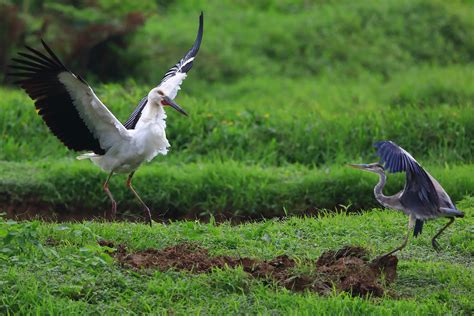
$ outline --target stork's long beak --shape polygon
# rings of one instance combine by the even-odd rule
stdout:
[[[188,116],[188,114],[176,103],[170,98],[168,96],[164,96],[162,102],[165,104],[170,106],[176,110],[180,113],[186,116]]]
[[[369,167],[368,164],[348,164],[348,166],[349,166],[356,169],[367,169]]]

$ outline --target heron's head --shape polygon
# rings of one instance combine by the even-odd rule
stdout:
[[[148,101],[153,104],[157,106],[170,106],[180,113],[186,116],[188,115],[182,108],[169,97],[160,89],[158,88],[154,88],[149,92],[148,97]]]
[[[372,163],[370,164],[349,164],[350,167],[357,169],[359,169],[375,173],[384,173],[384,167],[379,163]]]

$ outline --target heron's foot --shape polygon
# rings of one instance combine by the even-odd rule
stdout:
[[[145,214],[148,219],[148,221],[151,228],[152,226],[152,220],[151,213],[150,209],[146,206],[145,207],[145,213],[147,214]]]
[[[377,257],[372,261],[377,262],[383,261],[386,258],[394,254],[392,253],[394,252],[390,252],[385,254],[384,254]]]
[[[372,262],[382,262],[387,256],[387,254],[383,255],[381,255],[375,258],[374,258]]]
[[[436,239],[432,239],[432,245],[434,249],[438,252],[441,252],[441,248],[440,245]]]

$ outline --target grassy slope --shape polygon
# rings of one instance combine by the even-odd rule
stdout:
[[[164,225],[158,224],[151,228],[141,224],[121,223],[112,224],[87,222],[82,224],[48,224],[37,222],[14,223],[0,222],[0,311],[26,313],[140,313],[145,312],[187,314],[192,313],[213,314],[246,313],[285,314],[298,312],[304,314],[360,314],[397,315],[401,314],[422,315],[470,314],[473,310],[472,295],[474,246],[472,236],[474,200],[468,199],[461,203],[468,215],[455,223],[440,240],[444,250],[438,254],[431,248],[430,237],[445,221],[430,222],[421,236],[410,243],[400,256],[398,279],[391,287],[392,296],[381,299],[369,299],[351,298],[345,295],[322,297],[309,293],[295,293],[251,279],[241,270],[223,270],[204,275],[196,275],[180,272],[158,272],[136,273],[119,267],[108,258],[96,244],[98,237],[125,243],[133,249],[160,248],[185,241],[194,241],[210,249],[211,253],[268,258],[283,254],[298,258],[315,259],[325,250],[348,244],[364,245],[369,248],[374,256],[398,245],[405,230],[406,216],[389,211],[372,210],[360,216],[334,215],[318,218],[291,218],[281,221],[273,220],[236,226],[205,224],[194,222],[177,222]],[[49,237],[62,241],[59,246],[45,246],[45,240]],[[10,240],[4,238],[8,232]]]
[[[134,106],[159,76],[192,42],[196,25],[196,12],[202,9],[206,12],[206,36],[195,67],[189,75],[177,100],[191,115],[185,118],[170,110],[167,133],[172,145],[169,156],[156,158],[152,165],[138,172],[136,186],[160,213],[169,210],[177,212],[251,214],[262,212],[281,215],[284,206],[293,214],[309,208],[352,204],[359,208],[375,205],[369,188],[373,181],[369,175],[346,170],[343,165],[349,162],[374,161],[373,142],[382,139],[393,139],[436,173],[447,165],[463,165],[449,177],[444,170],[440,180],[457,201],[472,190],[472,182],[468,177],[474,158],[474,75],[472,29],[473,6],[467,3],[417,0],[413,1],[360,2],[344,1],[324,3],[273,1],[257,4],[245,1],[234,3],[217,1],[172,3],[157,16],[151,17],[131,40],[131,49],[144,56],[134,58],[137,82],[130,80],[120,84],[94,84],[97,93],[121,121],[125,121]],[[39,175],[29,162],[23,166],[5,163],[0,166],[0,190],[11,192],[3,198],[19,201],[25,197],[24,192],[33,192],[46,201],[67,205],[89,197],[86,202],[102,208],[108,204],[99,187],[104,175],[89,165],[69,162],[77,154],[67,150],[49,131],[33,110],[32,102],[22,91],[0,88],[0,161],[41,161]],[[117,200],[130,201],[120,209],[130,209],[136,206],[122,186],[114,179]],[[458,187],[454,183],[458,177],[462,180]],[[151,49],[136,49],[145,46]]]
[[[157,69],[158,73],[163,73],[189,46],[195,35],[197,15],[200,10],[205,10],[205,35],[199,57],[199,66],[192,70],[204,81],[232,83],[249,75],[255,78],[263,76],[293,78],[337,75],[339,79],[348,78],[362,79],[360,75],[367,71],[389,80],[396,73],[420,65],[437,65],[464,64],[473,61],[474,41],[473,33],[474,7],[470,1],[411,0],[363,1],[272,1],[258,2],[250,1],[226,2],[212,0],[208,1],[181,1],[171,4],[168,10],[149,19],[144,27],[138,31],[132,42],[129,53],[141,55],[138,66],[134,64],[134,69],[142,70],[134,77],[154,82],[157,74],[149,69]],[[189,84],[197,88],[198,82]]]
[[[168,133],[173,147],[169,156],[139,172],[136,183],[146,200],[171,201],[183,191],[196,194],[179,200],[176,210],[185,211],[197,201],[213,212],[229,203],[225,198],[217,198],[197,189],[201,186],[229,195],[219,178],[242,181],[246,184],[231,189],[243,198],[232,202],[234,210],[251,213],[263,206],[279,208],[292,202],[294,213],[302,199],[309,204],[322,197],[345,204],[351,199],[341,199],[339,188],[345,186],[367,206],[374,202],[371,191],[373,177],[342,168],[344,162],[373,160],[371,142],[384,138],[394,139],[427,165],[457,199],[472,191],[474,93],[472,3],[464,1],[404,1],[364,2],[344,1],[310,4],[306,1],[240,1],[234,3],[183,1],[172,3],[163,16],[151,18],[133,39],[131,59],[137,80],[148,84],[94,85],[100,97],[123,122],[135,104],[193,39],[198,10],[206,11],[206,35],[198,61],[177,100],[191,113],[192,121],[170,112]],[[199,276],[175,272],[138,274],[116,267],[94,243],[98,236],[125,242],[134,248],[161,247],[188,240],[196,241],[218,253],[269,258],[283,253],[302,258],[316,258],[322,251],[349,243],[367,245],[376,255],[399,244],[407,218],[388,211],[372,211],[359,216],[336,215],[317,219],[293,219],[246,224],[236,227],[188,222],[155,225],[152,229],[139,224],[46,224],[37,222],[17,224],[0,222],[0,312],[37,313],[119,313],[123,311],[183,313],[246,313],[286,314],[297,311],[308,314],[471,314],[473,310],[473,201],[468,199],[458,205],[468,216],[454,224],[439,242],[446,248],[438,255],[430,248],[429,237],[442,222],[428,224],[424,234],[403,251],[398,280],[391,289],[399,298],[368,300],[343,296],[319,297],[309,293],[296,294],[249,279],[241,270],[221,271]],[[57,202],[76,195],[107,205],[99,186],[104,175],[89,165],[67,161],[47,166],[51,161],[64,156],[73,157],[48,131],[34,113],[32,104],[22,92],[2,89],[0,101],[0,159],[14,161],[50,159],[33,166],[43,171],[31,173],[32,164],[1,164],[1,186],[21,198],[24,189],[49,193]],[[336,181],[325,182],[327,169],[307,173],[316,164],[336,170]],[[287,179],[289,174],[291,185],[274,188],[259,179]],[[41,246],[49,235],[65,242],[57,247]],[[450,177],[443,164],[461,164]],[[129,198],[114,178],[118,198]],[[211,172],[216,161],[238,160],[219,164],[217,172]],[[181,163],[196,162],[183,168]],[[275,191],[282,199],[275,201]],[[66,181],[73,194],[65,189]]]
[[[172,144],[173,156],[178,161],[228,159],[269,164],[301,163],[308,165],[343,163],[356,157],[369,158],[373,152],[370,146],[375,140],[387,138],[395,140],[414,153],[417,158],[451,163],[472,161],[474,146],[474,125],[474,76],[473,5],[464,1],[449,2],[420,0],[410,1],[350,1],[310,2],[305,1],[223,2],[214,0],[203,2],[173,2],[150,19],[130,40],[131,65],[127,71],[139,84],[129,81],[116,85],[94,85],[97,93],[121,121],[125,120],[137,102],[189,46],[195,34],[197,12],[204,9],[206,16],[206,33],[198,59],[177,100],[191,114],[188,119],[170,112],[168,134]],[[32,160],[63,157],[67,152],[35,115],[30,101],[23,93],[1,90],[0,95],[0,160]]]
[[[455,162],[471,162],[474,150],[474,141],[470,135],[474,135],[474,87],[468,85],[467,75],[474,73],[474,67],[468,67],[469,71],[455,66],[445,73],[438,68],[411,73],[412,78],[425,77],[416,84],[403,86],[400,81],[383,84],[368,77],[370,88],[353,81],[340,83],[336,80],[299,80],[295,82],[278,79],[261,78],[252,81],[258,86],[252,88],[250,80],[235,86],[219,87],[210,90],[211,96],[202,97],[202,92],[191,97],[184,93],[176,99],[191,115],[186,118],[169,109],[167,133],[172,146],[168,159],[188,162],[204,160],[225,159],[240,160],[252,165],[256,162],[270,165],[292,163],[315,165],[344,163],[356,158],[372,159],[374,141],[382,139],[393,139],[410,151],[419,159]],[[32,160],[73,156],[49,131],[35,113],[32,103],[25,94],[19,91],[1,89],[0,112],[0,160]],[[145,87],[129,83],[122,88],[118,85],[98,86],[97,93],[121,121],[125,121],[133,106],[145,93]],[[463,91],[453,91],[453,95],[462,99],[459,104],[455,99],[438,103],[432,100],[435,93],[441,94],[440,98],[448,98],[451,92],[441,91],[464,85],[470,96],[462,98]],[[399,99],[413,99],[408,104],[389,105]],[[445,76],[442,84],[438,84],[438,76]],[[277,92],[284,89],[287,95],[282,96]]]
[[[154,216],[163,216],[173,218],[207,217],[209,214],[231,216],[235,219],[280,216],[286,214],[299,214],[321,208],[334,209],[349,206],[349,210],[373,207],[378,205],[373,196],[373,188],[377,181],[377,176],[341,165],[328,166],[322,169],[308,168],[304,166],[269,167],[249,166],[233,161],[224,162],[177,164],[164,162],[143,167],[138,171],[134,181],[135,186],[143,198],[153,211]],[[49,209],[62,211],[64,215],[69,211],[92,211],[91,216],[103,215],[98,211],[110,209],[110,202],[101,187],[107,175],[89,162],[65,161],[60,162],[24,163],[0,162],[0,203],[20,203],[32,200],[27,206],[36,205],[41,208],[49,204]],[[439,166],[426,166],[430,173],[439,180],[455,202],[474,192],[473,165]],[[128,211],[135,215],[142,215],[141,208],[125,186],[125,176],[116,175],[111,181],[111,189],[119,204],[119,214]],[[389,195],[402,189],[404,179],[403,175],[391,175],[385,192]]]

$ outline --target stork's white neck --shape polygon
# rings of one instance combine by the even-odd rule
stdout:
[[[163,124],[163,128],[167,127],[166,126],[165,124],[166,114],[164,109],[162,105],[157,105],[151,102],[148,102],[146,106],[144,108],[141,115],[139,120],[137,123],[137,127],[138,129],[140,125],[145,125],[150,124],[157,123],[161,125]]]

